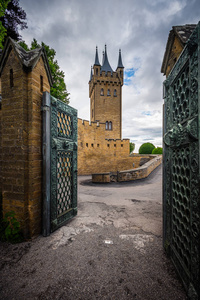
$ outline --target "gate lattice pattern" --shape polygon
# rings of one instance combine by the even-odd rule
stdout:
[[[63,225],[77,214],[77,110],[62,102],[45,92],[43,96],[43,170],[44,188],[43,215],[43,235],[46,236],[58,228]]]
[[[170,256],[181,278],[188,293],[189,299],[200,299],[200,199],[200,189],[199,138],[200,110],[199,112],[200,98],[200,90],[198,91],[200,84],[200,23],[194,31],[170,74],[164,83],[165,96],[164,97],[164,155],[163,159],[164,163],[163,172],[163,223],[164,229],[163,233],[164,239],[164,248]]]
[[[58,152],[57,161],[57,215],[59,216],[64,213],[72,209],[72,154],[69,152]]]

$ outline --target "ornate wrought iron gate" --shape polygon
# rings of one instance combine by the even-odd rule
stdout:
[[[46,236],[61,226],[77,214],[77,111],[73,108],[49,95],[46,91],[43,95],[43,235]]]
[[[200,299],[200,184],[199,144],[200,140],[199,128],[200,116],[200,23],[193,33],[170,74],[164,84],[164,163],[163,176],[164,180],[163,189],[163,207],[164,211],[163,215],[164,227],[164,248],[170,256],[184,284],[190,299]]]

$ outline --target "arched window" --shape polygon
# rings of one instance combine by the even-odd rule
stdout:
[[[110,120],[109,125],[109,130],[112,130],[112,122]]]
[[[110,89],[108,89],[107,92],[107,96],[108,96],[112,95],[110,93]]]
[[[108,130],[108,121],[106,121],[105,125],[105,129]]]
[[[114,89],[114,97],[118,96],[117,95],[117,91],[118,90]]]
[[[96,69],[96,75],[98,75],[98,69]]]
[[[104,89],[102,87],[100,94],[102,97],[104,94]]]

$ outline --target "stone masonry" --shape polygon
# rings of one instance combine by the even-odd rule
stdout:
[[[10,211],[14,211],[23,231],[25,237],[30,237],[41,233],[42,177],[42,114],[41,110],[42,100],[42,95],[44,91],[50,91],[50,86],[52,83],[52,79],[46,55],[42,48],[27,52],[10,38],[7,41],[0,59],[0,70],[2,89],[2,103],[0,113],[0,125],[1,135],[0,144],[0,179],[0,194],[2,194],[2,198],[3,214]]]

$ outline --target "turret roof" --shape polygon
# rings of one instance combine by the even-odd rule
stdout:
[[[105,47],[105,51],[104,55],[103,64],[101,68],[101,73],[103,71],[107,72],[111,71],[109,72],[113,73],[113,71],[109,63],[107,53],[106,44]]]
[[[98,47],[96,47],[95,61],[94,65],[96,65],[100,66],[100,64],[98,54]]]
[[[122,61],[121,53],[121,49],[120,48],[119,53],[118,64],[117,68],[124,68]]]
[[[12,46],[20,61],[23,66],[27,71],[31,71],[36,65],[41,55],[43,58],[45,67],[49,81],[49,82],[52,87],[53,81],[48,61],[45,50],[43,47],[34,49],[35,50],[27,51],[23,48],[16,42],[12,39],[13,38],[8,37],[1,56],[0,59],[0,74],[1,74],[8,56],[10,52],[10,47]]]

